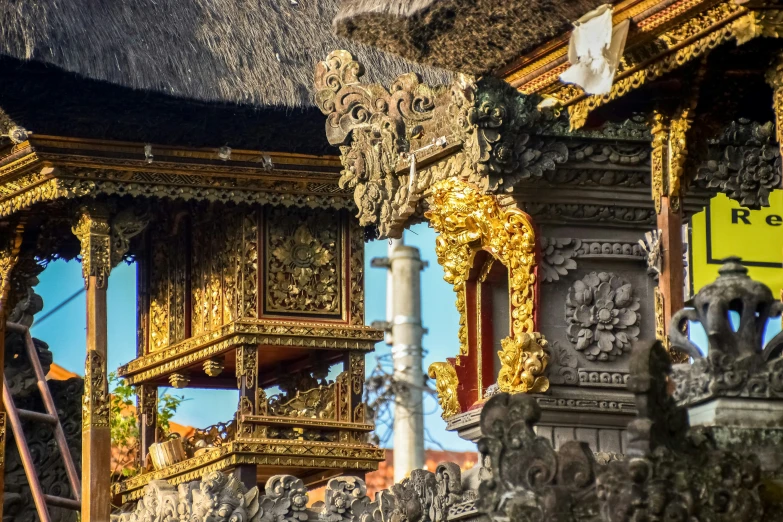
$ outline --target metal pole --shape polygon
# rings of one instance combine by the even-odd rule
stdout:
[[[390,272],[393,277],[391,330],[392,352],[396,390],[393,435],[394,461],[394,479],[396,483],[408,476],[413,469],[421,469],[424,465],[424,435],[422,395],[424,383],[422,364],[422,337],[424,332],[421,319],[421,305],[420,272],[425,266],[420,257],[419,250],[414,247],[401,244],[395,246],[389,257]]]

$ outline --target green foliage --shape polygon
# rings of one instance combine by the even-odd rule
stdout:
[[[116,463],[114,471],[114,475],[131,476],[137,474],[140,470],[137,454],[139,435],[138,419],[132,408],[135,406],[135,388],[127,384],[124,379],[119,379],[115,373],[111,372],[108,377],[109,388],[114,390],[111,393],[111,416],[110,425],[112,446],[115,450]],[[164,437],[170,435],[170,422],[178,408],[186,398],[165,393],[159,396],[158,403],[157,428]]]

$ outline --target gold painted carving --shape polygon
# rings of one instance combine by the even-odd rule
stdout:
[[[353,394],[361,397],[364,388],[365,376],[365,358],[363,353],[351,353],[349,361],[350,367],[352,390]]]
[[[350,390],[350,382],[349,384],[350,377],[348,373],[344,372],[338,375],[336,382],[338,401],[338,420],[346,422],[350,420],[351,399]]]
[[[558,100],[561,106],[567,106],[572,130],[581,128],[592,111],[674,70],[730,40],[736,40],[739,45],[755,37],[747,28],[752,27],[754,14],[732,2],[723,2],[671,29],[645,45],[629,50],[623,58],[622,65],[609,94],[586,96],[581,89],[570,85],[562,87],[550,96]],[[648,65],[644,65],[651,55],[660,57]]]
[[[512,393],[542,393],[548,390],[550,381],[543,375],[549,360],[546,351],[547,342],[541,334],[537,333],[530,334],[523,333],[516,338],[509,337],[501,340],[502,351],[498,352],[501,364],[497,383],[500,391]]]
[[[4,412],[0,412],[0,468],[4,473],[5,459],[6,433],[6,420],[7,414]]]
[[[224,368],[224,363],[222,358],[215,358],[207,360],[203,364],[203,368],[204,372],[207,376],[214,377],[218,376],[223,372]]]
[[[21,250],[23,228],[20,224],[11,234],[10,237],[6,238],[0,251],[0,311],[4,315],[0,316],[0,320],[4,321],[9,311],[7,306],[8,302],[8,298],[11,290],[11,274],[19,259],[20,248]]]
[[[200,455],[159,470],[135,476],[112,485],[112,495],[122,495],[122,502],[129,502],[143,497],[143,487],[153,480],[167,480],[170,484],[175,485],[200,479],[206,473],[230,469],[239,464],[250,464],[260,466],[318,469],[357,470],[371,471],[377,469],[379,462],[385,459],[385,451],[364,443],[315,442],[296,440],[277,441],[273,440],[235,440],[222,445]]]
[[[298,313],[339,316],[342,312],[341,294],[342,276],[341,254],[342,240],[340,216],[334,212],[314,210],[293,212],[289,209],[273,208],[268,210],[266,218],[266,244],[265,255],[266,273],[265,312]]]
[[[302,391],[297,390],[294,394],[274,395],[268,400],[268,411],[270,415],[294,418],[308,418],[326,420],[337,420],[336,404],[337,400],[337,386],[333,383],[327,386],[320,386]]]
[[[149,295],[149,327],[150,331],[149,351],[154,352],[162,349],[171,344],[184,340],[185,336],[185,320],[186,264],[187,248],[186,227],[181,227],[175,231],[173,226],[164,218],[156,223],[151,234],[151,261],[148,267],[150,284]]]
[[[457,307],[460,314],[460,355],[468,355],[465,294],[467,278],[476,253],[480,250],[486,251],[509,269],[509,291],[511,310],[511,336],[503,341],[504,351],[500,353],[505,369],[503,386],[509,391],[531,392],[548,390],[549,380],[543,375],[547,362],[547,357],[540,344],[544,338],[534,332],[535,246],[534,229],[524,213],[511,209],[502,209],[493,196],[481,194],[476,188],[454,177],[435,183],[431,190],[429,210],[425,215],[439,235],[436,241],[436,253],[445,273],[444,279],[453,285],[457,296]],[[438,366],[430,367],[432,377],[442,372],[441,385],[435,384],[447,394],[442,400],[445,419],[447,407],[449,412],[459,409],[456,397],[457,378],[453,367],[440,362]]]
[[[246,318],[254,319],[258,317],[258,211],[241,208],[205,215],[194,210],[190,212],[193,223],[191,239],[192,249],[191,265],[192,269],[191,281],[192,295],[191,326],[192,335],[200,335],[221,327],[230,322]]]
[[[653,114],[652,119],[651,181],[652,197],[654,202],[656,213],[660,214],[662,206],[661,197],[667,197],[671,208],[674,212],[679,212],[681,207],[681,201],[684,196],[684,188],[685,174],[688,152],[687,132],[691,129],[693,112],[695,108],[696,94],[690,98],[690,106],[679,109],[672,118],[668,118],[656,110]]]
[[[657,285],[654,290],[655,329],[656,338],[660,341],[668,351],[669,349],[669,341],[665,331],[665,327],[664,298]]]
[[[667,175],[667,189],[669,201],[671,208],[674,212],[679,212],[681,207],[681,201],[684,194],[682,183],[685,173],[685,165],[687,160],[688,148],[686,135],[692,124],[692,116],[689,108],[679,111],[676,117],[671,120],[669,126],[668,155],[669,163]]]
[[[258,350],[256,345],[242,345],[237,347],[236,352],[236,369],[237,385],[239,389],[242,385],[242,377],[245,377],[245,387],[250,390],[256,386],[257,372],[257,366]]]
[[[672,351],[670,341],[665,329],[664,297],[658,287],[654,287],[654,294],[655,331],[656,339],[660,341],[668,353],[673,363],[684,363],[688,362],[689,357],[686,353],[678,351]]]
[[[767,72],[766,77],[767,83],[773,88],[773,97],[772,104],[775,115],[776,137],[782,153],[783,151],[783,54],[779,54],[776,58],[771,68]]]
[[[442,415],[443,419],[447,419],[461,412],[457,394],[458,386],[458,378],[454,367],[448,362],[436,362],[429,365],[428,372],[429,377],[435,380],[436,390],[439,403],[442,409]]]
[[[94,350],[90,350],[87,355],[85,365],[84,392],[82,402],[82,429],[86,430],[90,428],[108,428],[110,417],[110,405],[107,380],[105,372],[105,362],[100,354]]]
[[[187,339],[163,350],[142,356],[118,368],[118,375],[128,379],[129,384],[134,385],[204,361],[242,344],[287,347],[297,347],[322,350],[355,350],[370,351],[383,337],[382,331],[368,327],[346,326],[324,323],[312,323],[304,324],[300,322],[259,320],[251,322],[234,322],[214,331]]]
[[[110,227],[108,214],[101,210],[82,207],[78,220],[72,231],[81,242],[81,249],[82,269],[85,287],[89,286],[90,277],[95,277],[96,288],[106,288],[111,267],[111,248]]]
[[[350,290],[349,297],[350,301],[349,308],[350,313],[349,324],[354,325],[364,325],[364,311],[365,307],[364,300],[365,295],[364,288],[364,229],[359,224],[358,220],[351,218],[349,227],[350,233],[350,263],[349,267],[350,275]]]
[[[138,389],[138,394],[140,422],[143,420],[146,426],[150,427],[154,426],[158,407],[158,390],[156,386],[148,385],[141,385]]]
[[[110,222],[108,212],[103,208],[85,206],[80,208],[78,219],[72,230],[81,243],[82,270],[86,288],[88,287],[90,277],[96,277],[96,288],[106,288],[111,269],[119,263],[127,252],[131,238],[143,231],[149,220],[149,215],[145,213],[139,213],[131,209],[126,209],[118,213],[116,217]]]
[[[509,289],[511,309],[512,333],[516,336],[534,331],[535,243],[534,229],[524,213],[513,209],[505,210],[500,207],[494,197],[482,194],[479,190],[455,178],[450,178],[434,184],[431,191],[429,211],[425,214],[431,225],[439,234],[436,243],[436,253],[445,273],[444,279],[452,284],[457,295],[457,307],[464,316],[464,295],[465,283],[475,255],[480,250],[486,250],[509,269]],[[467,351],[466,336],[461,341],[460,352],[466,355]]]
[[[190,382],[190,378],[188,374],[182,373],[172,373],[168,376],[170,385],[177,389],[181,389],[187,387]]]
[[[654,202],[656,213],[660,213],[661,209],[661,199],[664,194],[664,182],[668,136],[669,131],[664,116],[658,112],[653,113],[652,127],[651,174],[652,197]]]

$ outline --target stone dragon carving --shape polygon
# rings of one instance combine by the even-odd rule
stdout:
[[[293,522],[309,520],[306,510],[308,500],[307,491],[301,480],[291,476],[278,475],[270,478],[265,485],[265,495],[260,495],[257,486],[248,491],[237,479],[219,472],[211,472],[198,481],[182,484],[176,488],[165,481],[160,480],[152,481],[145,489],[144,497],[137,502],[132,511],[112,515],[112,522],[173,522],[183,520],[191,522]]]
[[[419,180],[418,167],[455,152],[465,160],[451,166],[445,176],[463,176],[483,190],[490,192],[511,190],[515,182],[523,179],[538,178],[568,159],[568,149],[562,141],[534,137],[530,130],[552,115],[539,112],[534,99],[520,94],[504,82],[493,78],[477,80],[462,75],[449,86],[430,86],[422,83],[417,75],[411,73],[399,77],[388,90],[380,85],[359,83],[365,69],[346,51],[334,51],[315,67],[316,104],[327,117],[326,134],[330,144],[341,146],[342,173],[339,186],[353,189],[360,222],[363,226],[375,225],[381,237],[392,237],[399,234],[406,220],[415,210],[423,191],[436,177]]]

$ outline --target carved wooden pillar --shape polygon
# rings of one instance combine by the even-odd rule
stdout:
[[[22,227],[21,225],[4,240],[0,253],[0,369],[4,368],[6,322],[9,313],[9,301],[11,274],[18,260],[22,239]],[[0,521],[3,517],[3,499],[5,468],[6,413],[5,405],[0,396]],[[0,391],[4,383],[4,372],[0,371]]]
[[[361,352],[350,352],[345,354],[343,362],[344,379],[337,385],[341,388],[339,393],[347,397],[341,397],[340,402],[346,406],[348,410],[347,414],[338,415],[339,420],[360,423],[367,423],[366,406],[363,400],[365,377],[365,354]],[[353,443],[353,433],[346,430],[340,430],[340,442]],[[341,475],[365,479],[366,472],[360,470],[344,471]]]
[[[652,194],[657,214],[657,223],[659,234],[659,253],[661,261],[658,287],[655,294],[656,336],[669,351],[668,335],[672,316],[684,306],[684,278],[685,270],[683,257],[682,214],[682,199],[684,191],[681,182],[684,172],[687,155],[686,134],[691,124],[691,109],[686,109],[677,112],[673,118],[668,118],[659,113],[655,113],[652,131],[653,137],[651,163]]]
[[[81,243],[82,270],[86,288],[87,318],[87,352],[85,368],[82,422],[82,522],[96,522],[108,520],[110,516],[110,459],[111,455],[110,420],[110,403],[108,389],[106,361],[107,355],[107,287],[111,264],[111,239],[108,213],[100,209],[81,209],[81,213],[73,231]]]
[[[82,271],[85,283],[87,315],[86,326],[87,333],[82,420],[82,522],[102,522],[109,520],[111,508],[110,501],[111,469],[110,402],[107,377],[107,286],[111,270],[122,258],[128,250],[130,238],[141,232],[148,222],[148,216],[135,214],[131,209],[119,213],[111,222],[107,210],[102,207],[95,206],[80,208],[77,224],[71,229],[81,244]]]
[[[143,384],[138,387],[137,394],[137,406],[139,426],[140,441],[140,461],[142,470],[145,465],[149,448],[152,444],[156,442],[157,434],[158,387],[147,384]]]
[[[236,355],[236,369],[237,383],[239,390],[239,403],[237,425],[238,437],[251,436],[256,426],[242,422],[242,415],[255,415],[259,411],[257,402],[261,399],[262,392],[258,389],[258,347],[254,345],[242,345],[237,348]],[[249,489],[257,485],[257,469],[255,464],[239,464],[234,471],[234,476],[239,480]]]

